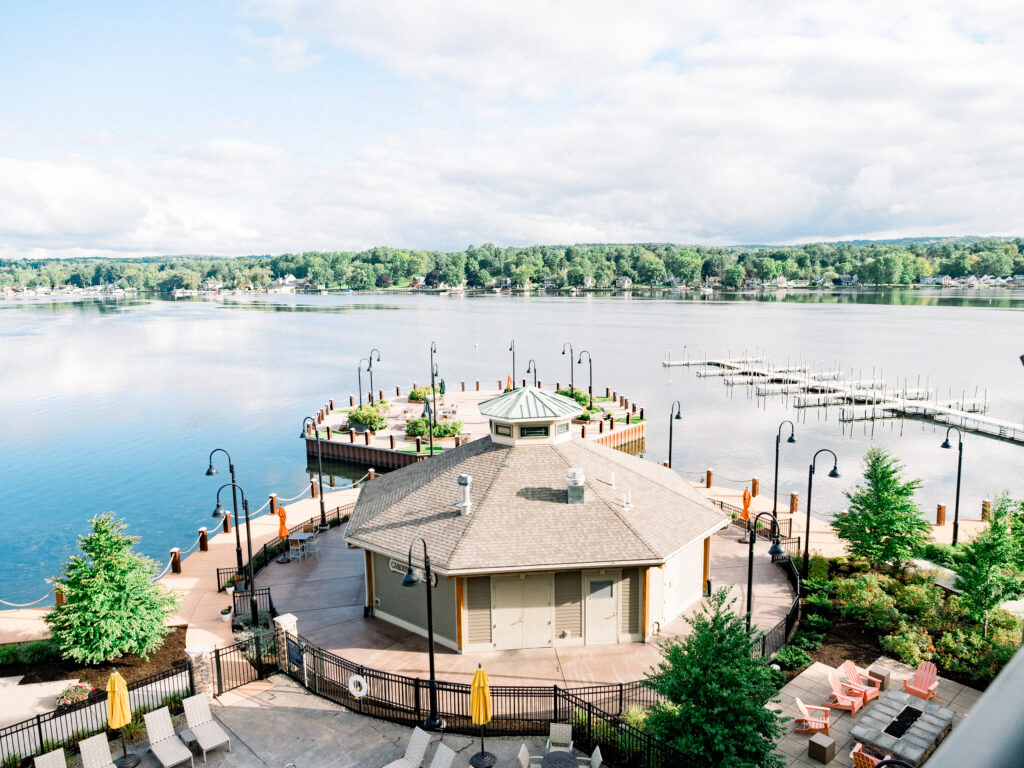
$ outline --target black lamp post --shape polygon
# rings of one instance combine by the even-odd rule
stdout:
[[[809,541],[811,514],[811,507],[813,480],[815,472],[816,460],[819,455],[824,452],[833,455],[834,465],[828,475],[831,478],[838,478],[839,474],[837,468],[837,458],[834,452],[829,449],[821,449],[815,453],[809,466],[808,487],[806,510],[806,525],[804,539],[804,552],[801,578],[807,580],[809,569]]]
[[[321,440],[318,428],[314,417],[306,417],[303,421],[300,437],[305,437],[307,422],[311,422],[313,427],[317,447],[318,469],[318,492],[321,513],[320,530],[328,530],[328,525],[326,521],[322,467]]]
[[[240,492],[242,497],[242,506],[244,513],[246,525],[247,539],[248,563],[247,586],[250,598],[251,624],[254,632],[258,625],[258,609],[255,595],[254,572],[249,511],[248,503],[243,488],[233,482],[222,485],[218,490],[216,496],[216,507],[211,517],[222,518],[228,514],[221,506],[219,500],[220,492],[225,488],[230,486]],[[234,522],[237,529],[239,524],[237,508],[234,512]]]
[[[589,408],[593,409],[593,392],[592,363],[591,354],[586,350],[582,350],[578,358],[577,364],[582,364],[582,355],[586,353],[588,357],[589,375],[589,384],[588,388],[589,396]]]
[[[751,627],[752,609],[753,564],[754,560],[754,545],[757,539],[757,526],[759,519],[763,516],[767,516],[770,521],[770,536],[772,543],[769,552],[773,559],[786,556],[788,552],[781,546],[779,525],[776,519],[771,513],[761,512],[756,516],[750,529],[749,542],[747,592],[746,626],[748,633]]]
[[[365,360],[368,365],[367,370],[370,370],[370,361],[366,358],[361,358],[357,365],[357,370],[359,394],[359,402],[360,408],[363,404],[363,399],[361,382],[362,364]],[[371,388],[370,392],[372,400],[372,377],[371,380]]]
[[[438,371],[434,358],[436,350],[436,342],[432,341],[430,349],[431,385],[430,402],[425,400],[424,410],[422,415],[428,419],[428,428],[430,456],[433,457],[433,434],[436,424],[436,404],[435,381]]]
[[[233,508],[235,520],[236,548],[237,574],[240,576],[243,571],[243,566],[241,545],[240,538],[240,532],[237,525],[237,515],[238,511],[237,492],[236,487],[232,488]],[[229,453],[224,449],[217,448],[211,451],[209,458],[209,465],[205,476],[214,476],[218,474],[212,463],[213,455],[218,452],[222,452],[227,456],[229,463],[229,473],[233,487],[236,482],[235,469]]]
[[[372,394],[374,390],[373,375],[373,371],[374,353],[376,353],[378,363],[380,360],[380,351],[375,348],[370,351],[368,358],[368,365],[367,369],[370,376],[370,400],[373,400]]]
[[[668,467],[672,468],[673,429],[673,421],[681,419],[681,405],[679,400],[675,400],[670,410],[669,439],[668,462]]]
[[[569,347],[570,369],[570,397],[575,398],[574,377],[574,354],[572,345],[567,342],[563,344],[562,356],[566,355],[565,348]]]
[[[941,446],[942,448],[947,449],[953,448],[949,440],[949,434],[951,430],[956,430],[958,434],[958,451],[957,474],[954,516],[952,540],[952,546],[956,547],[958,540],[958,520],[962,469],[963,449],[962,432],[957,426],[948,426],[945,439]]]
[[[516,379],[516,374],[515,353],[516,349],[515,344],[515,339],[512,339],[510,345],[509,350],[512,354],[512,388],[515,389],[516,387],[515,381]]]
[[[533,376],[533,386],[537,388],[537,370],[535,361],[531,358],[529,361],[528,366],[526,373],[529,374],[532,372]]]
[[[426,597],[429,667],[429,715],[423,727],[428,730],[441,730],[444,726],[444,721],[438,716],[435,673],[434,646],[432,616],[432,582],[430,562],[426,542],[421,536],[410,543],[407,572],[400,583],[405,587],[416,587],[421,581],[425,581],[427,598]],[[423,548],[424,580],[414,572],[412,564],[412,550],[417,541],[422,543]]]
[[[782,428],[785,424],[789,424],[791,429],[789,437],[787,439],[787,443],[795,443],[795,428],[792,422],[788,420],[784,420],[778,427],[775,449],[775,473],[772,516],[777,518],[777,498],[778,488],[779,458]]]

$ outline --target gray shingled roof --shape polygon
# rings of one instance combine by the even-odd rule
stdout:
[[[508,421],[519,421],[565,419],[579,414],[583,409],[575,400],[555,393],[546,392],[536,387],[522,387],[479,403],[479,409],[482,416]]]
[[[727,522],[727,517],[677,474],[657,464],[578,438],[559,444],[509,447],[493,444],[489,436],[365,483],[345,534],[348,543],[404,558],[412,541],[421,536],[426,540],[433,567],[447,573],[575,566],[656,563]],[[585,474],[585,503],[570,505],[566,502],[565,479],[567,468],[581,467]],[[461,495],[456,480],[459,474],[472,475],[472,514],[463,517],[455,506]],[[628,495],[631,508],[623,502]]]

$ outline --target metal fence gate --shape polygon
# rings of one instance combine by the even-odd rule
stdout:
[[[270,631],[257,633],[250,637],[231,645],[215,649],[214,654],[214,665],[216,677],[216,692],[217,696],[246,684],[263,678],[277,670],[278,664],[275,632]]]

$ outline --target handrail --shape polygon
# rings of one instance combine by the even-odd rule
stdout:
[[[23,608],[35,605],[46,599],[55,593],[55,589],[51,589],[48,593],[41,598],[32,602],[23,604],[12,603],[4,600],[0,600],[0,604],[6,605],[15,608]]]

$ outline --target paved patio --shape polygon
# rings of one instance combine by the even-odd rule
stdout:
[[[830,692],[827,676],[832,669],[824,664],[814,663],[786,685],[780,693],[782,710],[787,717],[794,718],[799,715],[794,698],[799,696],[805,705],[822,706],[828,699]],[[981,695],[981,692],[939,676],[937,695],[931,701],[956,712],[951,726],[955,730]],[[859,712],[857,721],[846,711],[834,709],[830,711],[830,735],[836,742],[836,758],[829,764],[835,766],[853,766],[849,754],[857,742],[850,737],[850,729],[863,718],[863,713],[875,706],[874,701]],[[779,749],[787,759],[787,765],[796,768],[822,765],[807,756],[808,744],[811,734],[794,734],[794,722],[786,723],[787,733],[779,743]],[[910,678],[914,671],[912,667],[890,658],[880,657],[875,663],[889,668],[892,672],[889,690],[903,691],[903,680]],[[845,678],[838,673],[840,680]]]
[[[296,615],[299,633],[310,641],[338,655],[363,665],[404,675],[427,677],[428,661],[424,638],[375,618],[363,618],[363,552],[345,548],[342,527],[326,532],[322,541],[320,558],[269,566],[257,576],[257,586],[270,588],[277,611]],[[639,680],[660,659],[658,641],[687,632],[688,626],[682,617],[663,628],[661,635],[647,643],[480,652],[461,654],[435,645],[438,679],[469,683],[478,662],[484,665],[493,684],[560,686],[568,687]],[[785,615],[794,597],[782,570],[768,561],[768,542],[758,541],[755,554],[754,623],[767,631]],[[748,546],[737,542],[738,531],[726,529],[713,537],[711,577],[714,587],[729,586],[736,599],[736,611],[744,612]]]

